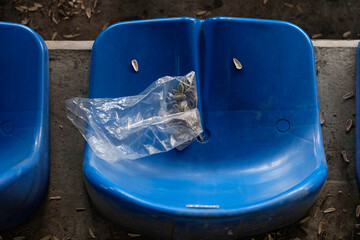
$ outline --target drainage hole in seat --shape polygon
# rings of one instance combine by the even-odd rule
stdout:
[[[278,131],[283,132],[287,132],[290,128],[290,122],[288,120],[284,119],[280,119],[277,123],[277,127]]]
[[[12,133],[14,129],[14,125],[13,122],[9,121],[6,121],[2,123],[1,128],[2,132],[6,134],[8,134]]]
[[[208,129],[204,129],[204,131],[198,136],[197,137],[197,141],[201,143],[205,143],[209,141],[211,137],[211,134],[209,130]]]

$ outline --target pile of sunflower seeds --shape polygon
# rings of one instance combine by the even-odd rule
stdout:
[[[181,82],[180,81],[176,88],[172,90],[172,94],[170,94],[174,101],[173,110],[174,108],[175,113],[188,111],[197,107],[197,99],[195,81],[190,82],[188,78],[184,77]],[[193,128],[191,127],[200,124],[197,122],[190,122],[182,120],[173,120],[169,123],[175,125],[182,125],[188,128]],[[192,139],[176,147],[176,149],[180,151],[187,147],[194,139]]]
[[[196,96],[196,89],[194,83],[195,82],[190,82],[185,76],[180,83],[178,85],[176,89],[173,89],[173,97],[177,103],[175,107],[179,112],[183,112],[196,108],[197,99]]]

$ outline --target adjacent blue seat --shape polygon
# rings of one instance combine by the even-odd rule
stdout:
[[[204,128],[208,130],[211,139],[205,143],[194,142],[182,152],[176,150],[132,161],[122,161],[116,164],[110,164],[96,157],[90,147],[86,145],[83,164],[87,188],[92,201],[102,214],[130,230],[160,239],[221,239],[241,237],[268,231],[287,225],[303,217],[315,201],[321,190],[327,175],[327,169],[319,120],[319,110],[313,46],[307,35],[295,25],[280,21],[219,17],[202,20],[186,17],[125,22],[112,25],[100,34],[94,44],[92,53],[89,94],[89,98],[126,96],[138,94],[152,82],[165,75],[175,76],[184,75],[193,70],[197,73],[200,107]],[[138,59],[139,72],[132,71],[131,59]],[[232,58],[236,58],[244,65],[240,71],[235,68]]]
[[[29,28],[23,25],[11,23],[0,22],[0,44],[1,48],[0,57],[0,197],[0,231],[17,224],[27,218],[39,205],[47,189],[49,173],[49,100],[48,52],[44,42],[39,35]]]

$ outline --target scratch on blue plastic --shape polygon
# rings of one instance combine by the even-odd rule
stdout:
[[[19,223],[28,217],[40,203],[47,189],[49,174],[49,99],[48,51],[45,44],[39,35],[29,28],[20,24],[0,22],[0,44],[1,48],[0,59],[0,128],[0,136],[0,231]]]
[[[158,238],[200,239],[209,238],[215,239],[245,236],[278,228],[300,219],[315,201],[326,178],[327,171],[319,119],[319,110],[313,46],[307,35],[295,25],[280,21],[222,17],[201,20],[186,17],[125,22],[112,25],[101,33],[94,43],[91,62],[89,97],[117,97],[137,94],[157,78],[167,75],[183,75],[193,70],[197,73],[200,107],[204,126],[211,134],[211,139],[205,144],[194,142],[182,152],[174,151],[132,161],[125,161],[112,165],[97,158],[86,145],[84,157],[84,170],[88,191],[95,205],[104,215],[134,231]],[[186,204],[219,205],[219,209],[202,209],[186,208]],[[141,70],[136,74],[127,67],[132,59],[137,59]],[[288,121],[291,127],[286,131],[279,131],[277,125],[279,120]],[[232,61],[235,56],[244,66],[241,70],[236,69]],[[229,229],[234,234],[228,236]]]

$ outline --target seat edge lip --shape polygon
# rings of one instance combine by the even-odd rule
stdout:
[[[21,162],[4,172],[4,173],[0,174],[0,191],[1,191],[12,184],[13,183],[23,175],[28,172],[33,170],[36,166],[37,164],[42,162],[43,161],[47,161],[44,163],[48,163],[48,165],[50,165],[49,158],[50,158],[49,153],[49,149],[47,142],[43,142],[47,140],[44,139],[42,144],[35,146],[35,150],[30,154]],[[47,175],[49,175],[49,170],[48,173]],[[45,158],[47,159],[42,159]]]
[[[236,21],[254,23],[265,23],[270,24],[270,23],[278,25],[286,25],[290,27],[295,29],[301,33],[311,44],[312,46],[312,42],[310,38],[307,34],[302,28],[297,25],[293,23],[288,21],[271,19],[252,18],[240,17],[220,16],[216,16],[204,20],[204,23],[208,23],[214,21]]]
[[[23,30],[29,33],[35,38],[38,45],[39,46],[42,53],[48,54],[48,51],[47,46],[45,43],[45,42],[39,34],[29,27],[25,25],[18,23],[10,22],[0,21],[0,26],[2,25],[4,26],[15,27]]]
[[[198,19],[193,17],[189,17],[185,16],[183,17],[177,17],[157,18],[151,19],[137,20],[133,20],[118,22],[111,25],[104,29],[96,38],[93,44],[92,49],[92,53],[95,49],[96,51],[96,47],[102,40],[102,38],[114,29],[118,27],[129,25],[137,24],[141,24],[145,23],[149,24],[153,23],[172,22],[179,22],[183,21],[196,23],[201,21]]]
[[[269,208],[276,208],[288,203],[289,199],[295,201],[304,197],[304,194],[310,195],[308,194],[315,192],[322,187],[326,180],[328,169],[326,165],[321,164],[308,176],[304,180],[280,194],[266,200],[250,205],[243,206],[239,208],[227,209],[215,209],[199,209],[189,208],[167,207],[162,204],[158,204],[147,201],[134,196],[123,189],[114,184],[101,174],[94,169],[84,161],[83,168],[85,180],[98,191],[106,192],[107,197],[118,199],[119,202],[124,201],[144,209],[149,209],[160,213],[174,215],[174,216],[207,218],[226,217],[231,217],[245,214],[249,214],[263,211]]]

